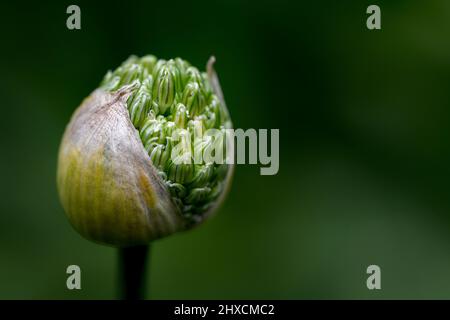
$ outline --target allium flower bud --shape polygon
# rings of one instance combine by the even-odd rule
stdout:
[[[177,79],[175,74],[171,72],[170,68],[166,65],[163,65],[160,69],[156,77],[155,84],[153,88],[153,98],[158,105],[160,109],[161,113],[165,114],[166,111],[174,102],[177,89],[176,83],[181,80]]]
[[[201,114],[205,105],[205,97],[201,94],[200,87],[198,82],[188,82],[184,90],[182,98],[183,103],[187,108],[191,116],[195,116]]]
[[[173,118],[174,116],[174,122],[176,126],[180,128],[184,128],[186,125],[187,119],[189,116],[186,107],[181,103],[180,103],[175,107]]]
[[[202,160],[202,153],[213,146],[217,146],[218,140],[202,135],[206,129],[214,129],[218,132],[232,127],[213,66],[213,58],[208,64],[208,75],[202,74],[187,62],[179,58],[172,60],[159,60],[153,56],[149,55],[141,58],[132,56],[114,71],[107,73],[100,87],[89,96],[74,113],[66,129],[59,151],[57,179],[60,198],[69,220],[76,230],[85,237],[97,242],[122,247],[144,244],[156,239],[193,227],[212,214],[223,198],[230,183],[233,169],[231,165]]]

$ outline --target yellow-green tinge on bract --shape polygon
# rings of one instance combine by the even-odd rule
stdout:
[[[233,166],[223,163],[174,163],[169,155],[174,143],[172,136],[173,130],[179,129],[192,139],[189,148],[198,148],[202,151],[217,147],[217,143],[227,144],[225,129],[233,128],[213,66],[214,57],[208,62],[207,73],[201,73],[183,59],[159,60],[152,56],[139,57],[132,56],[113,72],[108,72],[99,88],[83,101],[72,117],[65,131],[59,152],[57,175],[57,181],[60,198],[70,222],[81,235],[96,242],[122,247],[145,244],[151,241],[197,225],[211,215],[222,201],[231,183]],[[194,130],[216,129],[221,139],[194,138]],[[190,156],[195,153],[192,149],[185,152]]]

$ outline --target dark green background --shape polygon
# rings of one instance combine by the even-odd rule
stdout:
[[[0,298],[44,298],[73,299],[116,298],[117,251],[84,240],[70,226],[59,203],[55,184],[56,156],[63,131],[77,105],[98,85],[106,71],[119,65],[129,54],[154,54],[162,58],[181,57],[202,68],[212,53],[218,58],[216,66],[235,127],[245,128],[280,128],[280,170],[277,176],[260,176],[258,166],[237,166],[232,192],[217,216],[197,229],[154,242],[149,283],[151,298],[370,298],[450,298],[450,1],[255,1],[225,0],[221,1],[123,1],[75,1],[82,9],[82,31],[70,31],[66,27],[68,1],[57,4],[12,2],[1,4],[1,48],[0,52],[1,130]],[[382,31],[370,31],[365,27],[367,5],[376,3],[382,8]],[[67,265],[76,264],[82,268],[82,291],[70,291],[65,288]],[[366,267],[372,263],[382,267],[382,291],[369,291],[366,287]]]

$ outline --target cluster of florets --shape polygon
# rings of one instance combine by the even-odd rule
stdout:
[[[203,157],[205,153],[211,154],[211,150],[225,148],[226,140],[225,129],[232,127],[227,111],[213,91],[206,74],[201,73],[187,62],[179,58],[168,60],[160,60],[150,55],[140,58],[132,56],[113,72],[108,72],[103,81],[102,88],[109,91],[115,91],[126,85],[133,85],[134,90],[127,102],[131,122],[138,131],[145,149],[148,153],[153,164],[158,170],[170,191],[173,199],[185,215],[194,218],[207,210],[221,192],[228,167],[223,161],[214,161],[209,157]],[[213,135],[204,134],[209,131],[214,131]]]

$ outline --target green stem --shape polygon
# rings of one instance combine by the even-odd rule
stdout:
[[[147,258],[149,254],[149,246],[145,245],[141,246],[137,246],[119,249],[119,272],[120,294],[121,298],[127,300],[138,300],[145,299],[146,289],[146,270]]]

